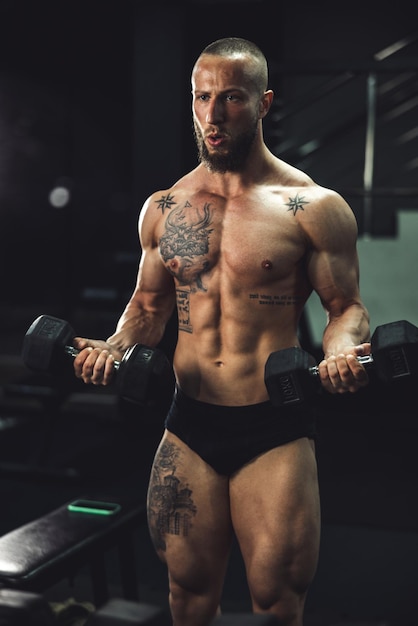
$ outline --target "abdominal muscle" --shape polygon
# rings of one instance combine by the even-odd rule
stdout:
[[[174,367],[178,384],[184,393],[195,399],[205,402],[227,406],[242,406],[259,403],[268,400],[268,395],[264,380],[264,371],[266,360],[271,352],[299,344],[295,322],[295,310],[272,316],[259,316],[255,319],[237,320],[222,321],[217,325],[208,325],[197,328],[194,323],[192,333],[179,331],[178,340],[174,358]]]

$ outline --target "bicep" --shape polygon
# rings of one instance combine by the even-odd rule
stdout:
[[[312,254],[309,266],[309,278],[312,286],[318,295],[323,305],[327,310],[331,310],[335,306],[344,307],[359,297],[359,281],[358,260],[356,252],[340,249],[333,251],[328,250],[314,251]]]
[[[138,220],[138,230],[141,253],[135,287],[130,301],[149,311],[165,313],[167,318],[171,315],[175,302],[175,292],[173,279],[164,265],[159,252],[158,242],[155,235],[155,228],[156,224],[155,215],[150,213],[145,203]]]
[[[316,229],[311,241],[312,247],[308,265],[308,273],[310,282],[313,288],[317,293],[324,307],[328,312],[338,314],[351,304],[359,300],[359,263],[357,249],[357,225],[354,217],[350,209],[343,205],[341,211],[336,211],[331,217],[327,215],[320,226]]]
[[[143,248],[141,255],[133,298],[141,300],[148,310],[157,310],[168,307],[171,314],[175,298],[175,290],[172,276],[169,274],[162,261],[157,247]]]

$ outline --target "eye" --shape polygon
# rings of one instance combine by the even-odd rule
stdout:
[[[225,96],[225,100],[229,102],[238,102],[242,99],[237,95],[233,94],[228,94]]]

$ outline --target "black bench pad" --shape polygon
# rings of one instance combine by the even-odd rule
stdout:
[[[89,563],[91,569],[91,573],[96,603],[102,603],[108,599],[106,575],[103,559],[106,551],[116,546],[119,550],[122,583],[126,598],[136,599],[137,591],[133,535],[136,528],[146,523],[146,510],[144,502],[129,502],[112,497],[111,500],[120,504],[120,510],[113,515],[105,516],[71,512],[68,508],[69,502],[45,515],[11,531],[0,537],[0,586],[42,592],[60,580],[74,576],[78,569]],[[102,496],[82,495],[83,499],[103,500],[108,499]]]

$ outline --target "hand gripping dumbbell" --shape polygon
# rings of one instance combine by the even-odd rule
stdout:
[[[418,372],[418,328],[406,320],[399,320],[376,327],[371,339],[371,355],[356,357],[367,369],[371,368],[379,379],[385,382],[390,382],[397,379],[414,375]],[[265,382],[271,401],[275,407],[300,404],[319,390],[319,369],[311,355],[298,347],[293,347],[274,352],[268,357],[265,367]]]
[[[157,348],[153,349],[141,344],[136,344],[127,350],[120,361],[115,361],[114,366],[116,371],[115,382],[116,390],[119,396],[143,406],[157,405],[163,393],[173,388],[174,382],[174,374],[170,363],[165,353]],[[66,321],[49,315],[41,315],[31,324],[24,338],[22,356],[24,364],[33,371],[53,373],[63,371],[68,355],[74,357],[80,352],[69,344],[76,335],[70,324]]]

